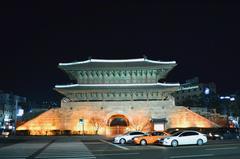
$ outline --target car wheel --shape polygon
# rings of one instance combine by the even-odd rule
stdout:
[[[146,140],[142,140],[141,139],[140,144],[144,146],[144,145],[148,145],[147,144]]]
[[[120,144],[125,144],[126,142],[126,140],[122,138],[121,140],[120,138]]]
[[[197,141],[197,145],[200,145],[198,146],[203,145],[203,140],[202,139],[198,139]]]
[[[178,146],[178,142],[175,140],[174,139],[171,143],[171,146],[174,147]]]

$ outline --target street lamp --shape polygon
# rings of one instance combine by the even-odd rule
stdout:
[[[204,90],[204,94],[207,95],[210,93],[210,90],[207,86]]]
[[[82,126],[83,134],[84,136],[84,119],[80,118],[82,119],[79,119],[80,126],[81,124]]]
[[[209,98],[210,90],[207,86],[204,90],[205,99],[204,97],[205,101],[204,99],[205,102],[205,105],[207,109],[207,114],[209,110]]]
[[[221,96],[219,97],[221,101],[224,101],[220,103],[222,104],[221,105],[223,109],[223,114],[226,114],[227,116],[227,127],[231,126],[229,125],[229,121],[234,121],[235,123],[232,124],[239,126],[238,125],[237,123],[236,125],[236,123],[233,119],[229,119],[232,117],[232,113],[229,107],[231,105],[229,105],[230,103],[235,101],[235,97],[229,96]],[[224,103],[226,104],[224,107]]]

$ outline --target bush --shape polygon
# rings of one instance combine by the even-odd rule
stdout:
[[[21,136],[26,136],[30,135],[30,131],[28,130],[17,130],[16,133],[16,135]]]

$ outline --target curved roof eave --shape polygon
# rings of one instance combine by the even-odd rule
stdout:
[[[55,85],[56,90],[57,89],[66,88],[83,87],[125,87],[140,86],[140,87],[143,86],[161,86],[165,87],[163,86],[170,87],[178,87],[181,85],[178,83],[140,83],[138,84],[78,84],[62,85]]]
[[[137,62],[145,62],[159,64],[176,64],[176,61],[157,61],[151,60],[144,58],[138,58],[136,59],[132,59],[118,60],[114,60],[98,59],[91,59],[83,61],[76,62],[66,63],[59,63],[59,66],[67,66],[76,65],[90,63],[122,63]]]

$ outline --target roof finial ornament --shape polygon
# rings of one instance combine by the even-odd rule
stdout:
[[[144,54],[142,55],[144,59],[145,61],[147,58],[148,57]]]

